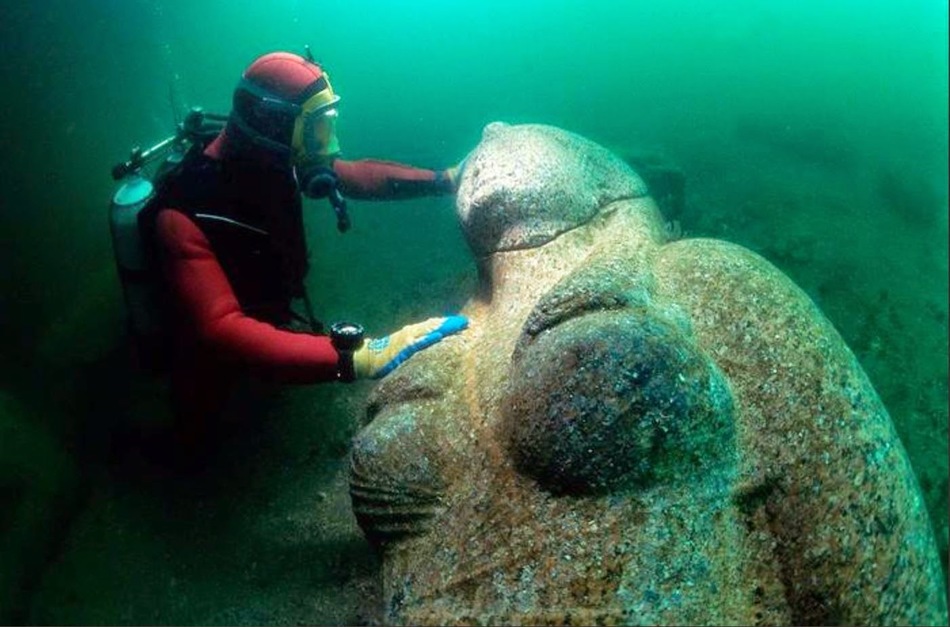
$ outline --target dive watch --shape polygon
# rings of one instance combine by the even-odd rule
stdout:
[[[337,377],[340,381],[351,382],[357,379],[353,360],[353,353],[362,345],[364,337],[364,329],[360,324],[345,322],[336,322],[330,328],[330,337],[332,344],[339,354]]]

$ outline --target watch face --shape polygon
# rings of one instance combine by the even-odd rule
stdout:
[[[343,350],[351,350],[357,348],[362,341],[364,331],[362,326],[354,323],[343,322],[339,322],[332,325],[330,332],[331,339],[337,348]]]

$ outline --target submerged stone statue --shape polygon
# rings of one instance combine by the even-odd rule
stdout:
[[[352,455],[351,492],[356,516],[367,536],[383,550],[384,620],[403,624],[946,624],[946,598],[931,528],[907,457],[882,404],[853,355],[812,302],[770,263],[741,247],[706,238],[667,242],[662,218],[641,179],[612,153],[580,137],[552,127],[494,123],[470,157],[458,196],[458,216],[480,269],[480,293],[465,306],[471,328],[413,358],[381,383],[369,401],[370,424],[357,436]]]

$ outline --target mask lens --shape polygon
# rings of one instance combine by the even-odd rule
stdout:
[[[314,124],[314,134],[316,153],[322,156],[331,155],[339,152],[339,143],[336,134],[336,121],[338,117],[338,111],[335,109],[330,109],[321,114]]]

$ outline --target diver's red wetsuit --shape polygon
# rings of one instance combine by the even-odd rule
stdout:
[[[241,372],[251,372],[266,380],[284,383],[309,383],[335,380],[338,356],[328,337],[284,330],[245,314],[208,238],[189,216],[173,207],[159,209],[155,224],[155,234],[162,271],[172,303],[175,352],[172,375],[173,401],[179,421],[204,423],[217,411],[228,392],[229,385]],[[383,199],[446,193],[446,182],[441,173],[380,161],[336,161],[334,167],[344,193],[352,198]],[[222,143],[219,137],[204,151],[207,156],[220,160]],[[202,424],[179,425],[201,431]]]

